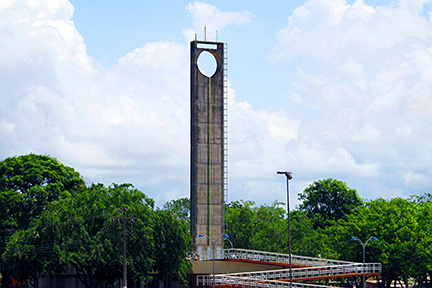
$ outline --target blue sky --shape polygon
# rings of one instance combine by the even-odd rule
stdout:
[[[189,43],[196,33],[201,40],[206,25],[208,40],[215,40],[216,29],[219,40],[228,44],[229,106],[229,200],[253,200],[259,204],[285,201],[285,181],[274,173],[278,170],[290,170],[295,174],[291,183],[292,207],[297,204],[297,194],[314,181],[331,177],[345,182],[365,199],[404,197],[431,191],[432,136],[431,132],[432,84],[432,45],[431,0],[367,1],[321,0],[296,1],[158,1],[8,0],[0,2],[0,158],[29,153],[48,154],[79,171],[87,182],[131,183],[161,204],[168,200],[189,196]]]

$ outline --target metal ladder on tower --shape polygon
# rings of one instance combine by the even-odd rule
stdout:
[[[224,145],[223,149],[224,153],[224,173],[223,177],[224,185],[224,199],[225,203],[228,203],[228,65],[228,54],[227,50],[228,48],[227,43],[224,43],[224,67],[223,74],[224,78],[223,83],[223,102],[224,100],[223,109],[224,113],[223,117],[224,121]]]

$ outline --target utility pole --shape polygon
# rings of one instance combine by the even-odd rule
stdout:
[[[113,219],[122,220],[123,220],[123,288],[127,288],[127,271],[126,252],[126,224],[127,220],[133,220],[137,218],[135,217],[126,217],[126,211],[129,209],[125,207],[119,209],[118,212],[123,212],[123,216],[121,217],[113,217]]]

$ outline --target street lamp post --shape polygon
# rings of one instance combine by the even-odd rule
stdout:
[[[363,251],[363,269],[363,288],[365,288],[365,249],[368,242],[372,240],[372,241],[376,241],[377,239],[377,238],[373,236],[371,237],[364,243],[357,237],[354,236],[350,239],[354,241],[359,241],[361,243]]]
[[[222,237],[226,238],[230,237],[226,234],[222,234],[214,240],[213,240],[208,236],[205,234],[199,234],[199,237],[204,237],[208,238],[212,245],[213,263],[213,288],[215,288],[215,248],[216,242]]]
[[[231,249],[233,249],[233,244],[231,240],[228,238],[226,236],[224,240],[226,240],[230,243],[231,247],[228,254],[228,259],[232,258],[231,257]]]
[[[233,244],[231,240],[229,238],[225,237],[226,239],[223,240],[227,240],[230,244],[231,249],[233,249]],[[225,235],[226,235],[226,234],[225,233]]]
[[[290,181],[293,177],[292,175],[293,173],[292,172],[284,171],[277,171],[277,174],[281,174],[286,176],[287,186],[287,208],[288,228],[288,234],[289,240],[288,238],[289,246],[289,260],[290,280],[290,288],[292,288],[292,261],[291,257],[292,253],[291,248],[291,232],[290,217],[289,192],[289,179]]]

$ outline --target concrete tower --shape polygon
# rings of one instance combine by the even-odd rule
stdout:
[[[224,129],[224,44],[219,42],[191,41],[191,193],[191,233],[194,245],[200,257],[211,259],[212,255],[212,242],[206,237],[198,237],[199,234],[207,235],[210,239],[215,240],[224,233],[224,168],[225,164],[224,153],[225,146]],[[204,56],[214,57],[216,65],[215,73],[206,74],[199,65],[200,59]],[[216,258],[221,258],[223,251],[223,236],[216,243]]]

